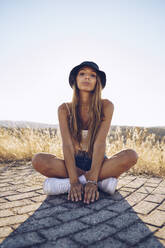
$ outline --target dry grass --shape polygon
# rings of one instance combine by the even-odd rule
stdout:
[[[134,149],[138,153],[139,157],[137,164],[132,168],[129,172],[133,174],[145,174],[165,177],[165,136],[161,136],[163,137],[159,141],[154,133],[150,134],[148,133],[147,129],[143,128],[136,127],[132,128],[127,128],[123,135],[122,128],[117,127],[115,131],[110,130],[110,132],[107,137],[107,142],[106,153],[108,157],[109,157],[122,150],[129,148]],[[15,160],[31,160],[34,154],[40,152],[45,152],[55,154],[58,158],[63,158],[62,145],[61,137],[59,130],[47,128],[43,129],[21,128],[6,128],[0,127],[0,162]]]
[[[148,133],[147,128],[142,128],[144,129],[137,127],[131,128],[127,128],[127,129],[124,135],[122,135],[122,131],[120,127],[118,127],[114,133],[113,137],[111,136],[107,137],[107,154],[110,156],[121,150],[129,148],[133,149],[138,153],[139,157],[137,164],[128,171],[132,174],[145,174],[165,177],[165,136],[163,136],[160,141],[153,132],[152,134]]]

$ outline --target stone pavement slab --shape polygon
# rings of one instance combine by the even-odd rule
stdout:
[[[119,178],[116,192],[113,197],[100,191],[100,195],[99,200],[88,205],[81,202],[72,202],[67,200],[67,194],[56,196],[46,196],[43,192],[42,187],[45,177],[36,172],[32,167],[31,162],[16,162],[0,166],[0,248],[22,248],[26,247],[43,248],[57,247],[62,248],[84,248],[88,247],[105,248],[123,248],[134,247],[141,248],[145,247],[157,248],[161,248],[165,247],[165,181],[163,178],[144,176],[136,176],[125,173]]]

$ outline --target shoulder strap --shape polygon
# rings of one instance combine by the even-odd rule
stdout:
[[[65,103],[67,107],[69,114],[70,115],[71,115],[69,107],[67,103]]]

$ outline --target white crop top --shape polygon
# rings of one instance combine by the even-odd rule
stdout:
[[[82,140],[81,144],[82,150],[83,150],[87,151],[88,137],[87,138],[88,134],[88,130],[82,130]]]
[[[87,147],[88,141],[87,137],[88,135],[88,130],[82,130],[82,140],[81,144],[80,144],[83,151],[87,151]],[[67,103],[65,103],[67,107],[69,114],[70,115],[71,115],[69,107]]]

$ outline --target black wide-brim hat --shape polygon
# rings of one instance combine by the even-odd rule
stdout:
[[[81,68],[86,66],[90,67],[97,73],[101,80],[102,88],[103,89],[105,87],[106,83],[106,75],[103,71],[99,70],[99,68],[97,64],[91,61],[85,61],[83,62],[72,69],[69,75],[69,83],[71,87],[72,87],[75,81],[76,81],[76,77],[78,72]]]

